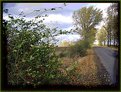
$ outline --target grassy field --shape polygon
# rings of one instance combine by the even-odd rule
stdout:
[[[64,84],[76,85],[91,86],[105,85],[106,83],[106,85],[110,84],[110,79],[109,75],[102,64],[101,64],[99,59],[95,54],[93,50],[94,49],[90,49],[87,51],[87,55],[83,57],[76,56],[72,58],[72,57],[65,56],[61,57],[60,56],[61,63],[62,65],[60,69],[63,75],[63,76],[68,78],[68,82],[64,82]],[[69,48],[59,47],[61,48],[56,48],[58,54],[59,53],[66,52],[70,49]]]

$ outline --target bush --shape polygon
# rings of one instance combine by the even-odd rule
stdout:
[[[59,55],[60,59],[61,57],[65,57],[69,56],[69,51],[63,51],[65,52],[61,52]]]
[[[62,57],[64,57],[67,55],[65,53],[61,52],[59,55],[60,59]]]
[[[76,55],[81,56],[85,56],[86,54],[87,49],[90,47],[89,43],[87,41],[83,40],[76,42],[76,44],[75,45],[71,47],[70,54],[71,58],[72,57]]]
[[[55,34],[56,36],[61,33],[60,32],[55,29],[50,29],[46,27],[47,26],[43,24],[42,20],[38,21],[39,22],[31,21],[25,21],[24,18],[16,19],[12,18],[14,17],[9,16],[11,20],[7,21],[7,29],[6,31],[7,37],[8,59],[7,63],[8,77],[8,82],[13,85],[20,84],[24,85],[25,84],[30,84],[36,86],[36,85],[45,84],[52,84],[54,80],[56,80],[59,78],[61,78],[61,74],[57,72],[59,71],[58,68],[60,67],[60,63],[58,58],[55,53],[55,49],[54,44],[50,43],[50,39],[52,39]],[[56,34],[55,33],[53,32],[56,32]]]
[[[19,35],[17,35],[13,36],[8,44],[9,46],[8,61],[9,67],[8,65],[9,81],[10,82],[14,84],[19,83],[28,83],[36,85],[38,84],[45,83],[51,83],[52,80],[58,76],[57,73],[58,75],[57,69],[59,65],[59,62],[57,56],[55,54],[54,50],[54,46],[47,43],[41,42],[43,43],[39,44],[36,42],[40,40],[35,37],[34,39],[34,36],[38,34],[31,32],[30,32],[24,31],[26,32],[20,32]],[[32,34],[36,34],[34,35]],[[14,48],[13,46],[14,44]]]

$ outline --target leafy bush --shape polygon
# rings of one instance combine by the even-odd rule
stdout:
[[[76,55],[81,56],[82,56],[86,55],[86,51],[90,46],[88,42],[89,41],[81,40],[77,42],[76,43],[74,46],[71,46],[70,55],[72,57]]]
[[[60,59],[62,57],[64,57],[67,55],[65,53],[61,52],[59,55]]]
[[[55,29],[57,28],[52,29],[48,28],[43,22],[43,19],[38,21],[35,21],[39,18],[37,17],[36,16],[34,20],[26,21],[23,17],[21,18],[16,18],[16,20],[13,16],[9,15],[10,20],[8,21],[7,22],[7,27],[6,25],[7,30],[6,31],[7,37],[8,59],[7,63],[8,77],[8,82],[13,85],[20,84],[31,84],[35,86],[41,84],[52,84],[54,80],[56,80],[59,78],[61,78],[61,74],[60,74],[58,69],[60,65],[59,60],[55,53],[55,48],[53,43],[50,43],[54,37],[60,34],[65,34],[68,32],[63,32],[60,30]]]
[[[71,52],[67,51],[63,51],[65,52],[61,52],[59,55],[60,59],[61,57],[65,57],[69,56],[69,53]]]

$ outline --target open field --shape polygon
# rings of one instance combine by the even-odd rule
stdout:
[[[61,72],[62,70],[63,75],[69,77],[69,79],[68,83],[64,83],[66,84],[75,85],[92,86],[105,85],[109,85],[110,83],[110,77],[108,73],[104,67],[100,62],[99,58],[97,57],[92,49],[91,49],[87,51],[87,55],[84,57],[77,57],[79,56],[72,58],[66,57],[62,57],[61,59],[62,67]],[[63,49],[65,48],[60,48]]]

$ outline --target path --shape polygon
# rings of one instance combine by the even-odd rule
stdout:
[[[112,82],[110,83],[114,84],[116,81],[116,77],[114,71],[114,66],[116,61],[117,63],[115,56],[114,52],[116,52],[110,48],[106,47],[94,47],[94,49],[101,62],[106,69],[110,75]]]

